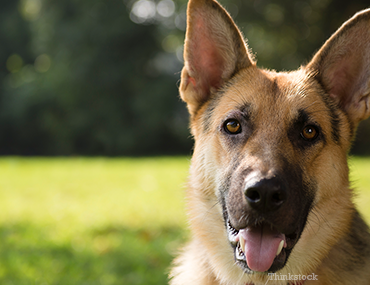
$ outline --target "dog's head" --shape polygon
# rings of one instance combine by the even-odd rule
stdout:
[[[357,124],[370,115],[369,83],[370,67],[370,10],[358,14],[339,29],[318,52],[309,64],[293,72],[278,73],[257,68],[253,58],[240,32],[226,11],[214,0],[191,0],[188,7],[188,22],[184,53],[185,65],[182,71],[180,93],[182,98],[187,104],[191,118],[191,127],[195,140],[195,145],[190,186],[203,201],[219,202],[218,213],[223,219],[227,235],[212,238],[225,241],[214,244],[212,248],[228,243],[236,261],[246,273],[257,272],[274,272],[283,268],[290,259],[290,268],[294,268],[296,263],[309,268],[326,255],[331,245],[347,230],[353,207],[348,181],[347,155]],[[191,201],[192,221],[199,220],[198,228],[202,227],[205,215],[210,215],[211,208],[202,216]],[[207,233],[213,225],[204,224],[205,232],[201,237],[206,239]],[[222,263],[222,257],[210,257]],[[311,258],[300,258],[303,254]]]

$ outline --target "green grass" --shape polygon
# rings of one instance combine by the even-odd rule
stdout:
[[[90,158],[0,158],[0,284],[38,284],[42,285],[51,284],[118,284],[136,285],[166,284],[168,268],[175,252],[187,237],[184,192],[189,163],[189,158],[180,157],[174,158],[128,159]],[[370,211],[367,206],[370,201],[370,158],[352,158],[351,169],[355,171],[351,177],[357,190],[358,195],[356,201],[365,217],[370,223]]]
[[[0,284],[167,284],[166,273],[174,252],[186,236],[184,205],[184,190],[189,162],[187,158],[127,159],[82,158],[51,159],[1,158],[0,163]]]
[[[370,157],[355,157],[350,159],[350,164],[351,173],[350,177],[352,184],[351,184],[355,191],[355,202],[359,209],[362,214],[370,226],[370,207],[369,209],[370,201]]]

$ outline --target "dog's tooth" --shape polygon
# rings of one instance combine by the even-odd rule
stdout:
[[[243,237],[241,236],[239,236],[239,240],[241,249],[245,254],[245,241]]]
[[[277,256],[280,254],[284,245],[284,240],[281,240],[281,241],[278,248],[276,255]]]

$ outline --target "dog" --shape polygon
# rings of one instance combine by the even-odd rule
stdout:
[[[195,142],[186,195],[191,239],[175,260],[170,275],[170,285],[191,285],[330,284],[370,284],[370,236],[368,227],[355,208],[349,181],[347,157],[358,123],[370,116],[370,9],[358,13],[335,32],[307,64],[292,72],[277,72],[258,68],[243,36],[225,9],[216,0],[190,0],[188,6],[186,39],[184,49],[184,66],[181,74],[180,95],[190,112],[190,126]]]

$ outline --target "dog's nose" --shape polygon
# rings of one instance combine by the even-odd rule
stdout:
[[[252,208],[261,212],[269,212],[277,210],[285,201],[287,197],[286,189],[282,185],[280,181],[275,178],[269,179],[263,179],[256,182],[251,182],[246,184],[245,191],[245,196],[248,203]]]

